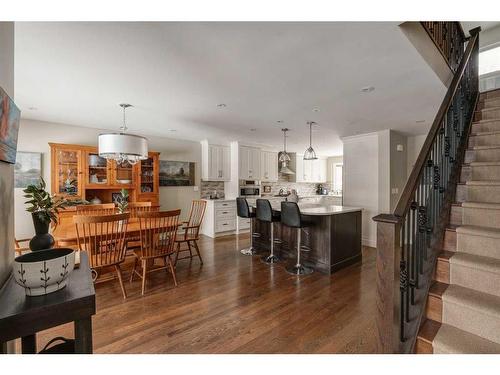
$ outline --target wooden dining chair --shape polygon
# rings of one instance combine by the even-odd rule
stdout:
[[[140,234],[141,248],[134,250],[135,260],[130,282],[133,281],[134,275],[138,275],[142,280],[142,296],[145,293],[146,279],[148,273],[161,270],[170,270],[176,287],[177,283],[175,272],[171,258],[175,251],[175,243],[176,235],[179,225],[180,210],[173,210],[171,211],[145,212],[139,212],[138,215],[140,226]],[[163,259],[164,265],[154,267],[154,261],[159,258]],[[141,262],[142,274],[136,270],[139,261]]]
[[[87,251],[91,268],[94,274],[94,282],[96,282],[99,275],[99,271],[106,267],[114,267],[121,287],[124,299],[128,298],[124,286],[122,272],[120,266],[125,258],[127,225],[130,216],[127,212],[123,214],[99,215],[75,215],[73,219],[76,227],[77,239],[78,247],[80,251]]]
[[[116,207],[114,203],[108,203],[104,204],[79,205],[76,206],[76,215],[108,215],[116,213]]]
[[[204,216],[207,202],[204,200],[193,200],[192,202],[188,221],[183,222],[181,230],[185,231],[176,239],[176,249],[175,266],[178,260],[187,259],[193,259],[192,246],[196,251],[197,255],[199,258],[202,265],[203,262],[197,242],[199,238],[199,232]],[[179,252],[189,251],[190,255],[179,259]],[[184,242],[188,247],[182,248],[181,246]]]
[[[18,256],[22,255],[23,253],[24,252],[28,252],[32,250],[29,247],[29,243],[31,239],[32,238],[23,239],[19,239],[15,238],[14,240],[15,250],[15,255]],[[24,247],[22,244],[24,243],[28,243],[28,245],[24,244]]]
[[[153,211],[151,202],[131,202],[129,203],[128,204],[128,212],[130,213],[130,217],[132,218],[136,218],[138,212],[146,212]]]

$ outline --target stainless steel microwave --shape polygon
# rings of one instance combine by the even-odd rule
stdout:
[[[240,189],[240,196],[260,196],[260,187],[250,186],[241,186]]]

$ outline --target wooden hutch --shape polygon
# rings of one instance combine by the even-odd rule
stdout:
[[[159,206],[159,152],[149,152],[149,158],[134,165],[126,163],[120,165],[114,161],[99,157],[97,147],[69,144],[49,143],[51,150],[51,185],[52,193],[62,196],[68,199],[84,199],[89,201],[96,197],[104,203],[113,202],[112,195],[120,192],[123,187],[129,191],[129,198],[130,202],[139,201],[150,201],[155,206]]]

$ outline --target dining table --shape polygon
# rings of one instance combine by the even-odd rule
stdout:
[[[78,236],[76,226],[74,223],[66,223],[55,227],[52,234],[56,242],[56,246],[59,247],[73,246],[77,244],[78,240]],[[140,229],[141,231],[140,223],[138,218],[130,218],[126,227],[126,238],[136,238],[140,236]],[[179,227],[183,225],[183,223],[179,223],[177,226]],[[148,225],[148,229],[150,228]]]

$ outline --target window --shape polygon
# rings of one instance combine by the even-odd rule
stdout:
[[[495,89],[500,88],[500,46],[498,47],[492,48],[479,53],[479,90],[482,92]]]
[[[482,52],[479,55],[479,75],[483,75],[497,71],[500,71],[500,46],[498,47],[492,48]]]
[[[336,163],[332,165],[333,188],[333,192],[336,194],[342,194],[342,186],[343,170],[343,166],[344,165]]]

